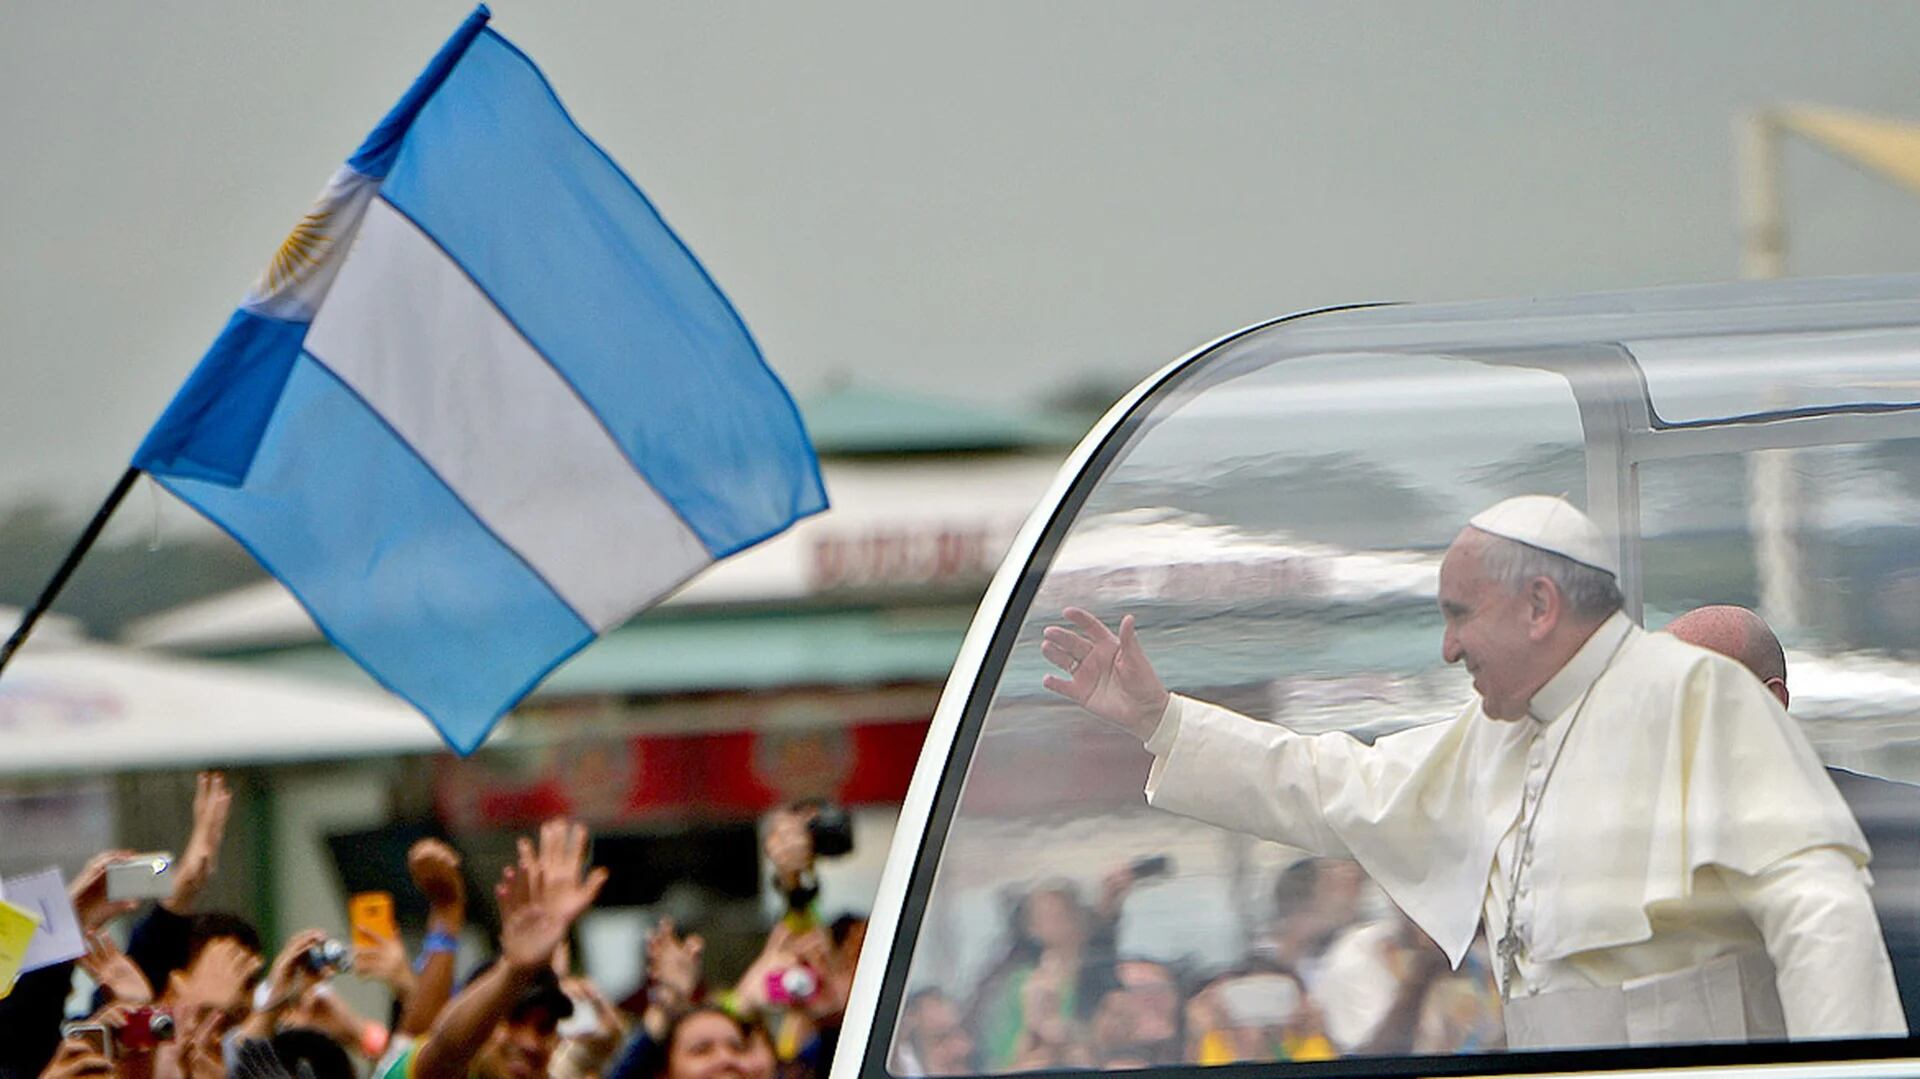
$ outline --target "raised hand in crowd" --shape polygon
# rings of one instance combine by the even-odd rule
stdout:
[[[148,1004],[154,1000],[153,988],[140,969],[104,931],[94,930],[87,933],[88,952],[79,960],[79,965],[102,987],[111,1001],[120,1004]]]
[[[222,1016],[209,1012],[180,1025],[176,1036],[177,1063],[180,1079],[228,1079],[222,1043]]]
[[[222,772],[201,772],[197,778],[193,810],[193,828],[184,852],[177,858],[174,870],[174,890],[161,904],[173,913],[184,914],[191,912],[200,893],[215,873],[231,806],[231,796]]]
[[[646,942],[647,1002],[643,1020],[647,1030],[657,1039],[663,1036],[671,1019],[691,1007],[698,996],[703,974],[704,938],[698,934],[679,935],[671,918],[663,917],[653,927]]]
[[[814,866],[815,856],[810,823],[817,812],[817,808],[806,806],[786,806],[774,810],[768,815],[766,836],[763,842],[764,853],[773,869],[775,886],[784,894],[791,895],[807,886]]]
[[[627,1018],[610,1003],[590,978],[562,976],[560,984],[563,991],[578,1007],[583,1005],[591,1011],[591,1019],[582,1025],[582,1030],[568,1037],[549,1074],[555,1077],[565,1076],[569,1079],[598,1076],[605,1065],[624,1042],[629,1029]]]
[[[503,871],[498,897],[502,924],[499,959],[451,1000],[430,1035],[413,1052],[410,1079],[462,1079],[475,1059],[495,1038],[497,1029],[508,1026],[516,1005],[530,991],[537,991],[540,976],[552,977],[551,962],[575,921],[590,907],[608,878],[604,867],[586,871],[587,830],[579,824],[557,819],[543,824],[537,844],[524,838],[518,842],[518,864]],[[544,1072],[557,1039],[550,1021],[534,1028],[533,1045],[504,1046],[527,1071]]]
[[[248,1005],[248,987],[253,975],[261,968],[262,960],[234,939],[223,937],[209,942],[189,970],[174,973],[169,992],[176,1022],[183,1024],[209,1014],[220,1016],[241,1013]]]
[[[431,913],[436,916],[456,915],[464,920],[466,904],[465,882],[460,872],[462,861],[458,852],[441,840],[428,838],[417,841],[410,847],[407,857],[408,871],[416,886],[427,900]]]
[[[501,958],[508,967],[527,973],[549,964],[575,921],[590,907],[608,877],[603,867],[584,874],[587,831],[582,824],[556,820],[543,824],[538,845],[523,837],[518,841],[519,863],[504,880],[501,893],[502,905]]]
[[[1070,700],[1087,711],[1127,730],[1144,742],[1153,734],[1167,707],[1169,694],[1139,643],[1133,615],[1122,617],[1117,635],[1092,613],[1077,607],[1067,607],[1062,613],[1079,631],[1056,625],[1044,628],[1041,653],[1050,662],[1067,673],[1067,677],[1051,674],[1043,677],[1043,687]]]
[[[274,1034],[281,1019],[305,991],[317,983],[321,975],[306,962],[307,952],[327,940],[327,933],[318,929],[307,929],[293,934],[275,957],[255,999],[255,1007],[242,1025],[242,1036],[252,1038],[269,1038]]]
[[[409,962],[403,942],[396,936],[379,936],[372,944],[355,947],[353,954],[352,971],[356,976],[379,983],[387,988],[396,1000],[404,1005],[414,991],[416,977]]]
[[[782,919],[773,926],[759,954],[750,964],[734,988],[734,999],[739,1009],[749,1013],[763,1011],[772,1006],[770,980],[798,963],[794,940],[799,934],[787,919]]]
[[[69,885],[69,897],[82,930],[90,933],[103,927],[114,918],[134,911],[138,904],[131,900],[110,900],[107,893],[106,872],[109,865],[135,856],[132,850],[116,849],[102,852],[91,857]]]
[[[459,852],[440,840],[428,838],[413,843],[406,861],[414,884],[429,903],[428,932],[422,947],[420,968],[404,998],[403,1011],[394,1034],[416,1038],[430,1029],[451,996],[456,972],[457,941],[466,924],[467,896]]]
[[[115,1079],[114,1063],[83,1037],[73,1036],[62,1039],[52,1059],[40,1074],[40,1079]]]

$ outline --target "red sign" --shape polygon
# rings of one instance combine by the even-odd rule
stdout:
[[[814,797],[846,805],[899,803],[903,798],[929,724],[924,719],[787,730],[728,731],[569,741],[535,751],[532,763],[512,753],[441,762],[436,778],[436,800],[443,819],[456,828],[519,827],[564,813],[599,825],[676,818],[750,819],[779,804]]]

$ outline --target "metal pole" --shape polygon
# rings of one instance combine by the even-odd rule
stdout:
[[[1741,276],[1748,279],[1773,279],[1784,275],[1784,237],[1779,178],[1779,146],[1781,129],[1777,115],[1770,111],[1759,111],[1741,118],[1737,125],[1739,206],[1741,238]]]
[[[1754,547],[1761,613],[1781,633],[1797,630],[1806,616],[1804,561],[1800,547],[1800,536],[1808,508],[1803,495],[1795,450],[1756,451],[1745,456],[1748,486],[1748,528]],[[1743,278],[1776,279],[1785,273],[1784,229],[1780,177],[1780,142],[1783,129],[1778,113],[1762,110],[1742,118],[1739,128],[1739,172]]]
[[[122,475],[53,576],[0,650],[0,673],[4,670],[14,654],[25,641],[37,622],[48,610],[77,568],[79,563],[96,541],[110,516],[129,492],[140,473],[138,468],[130,467]]]

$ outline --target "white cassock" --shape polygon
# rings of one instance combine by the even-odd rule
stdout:
[[[1906,1026],[1868,888],[1866,841],[1801,731],[1757,679],[1735,661],[1662,634],[1649,634],[1615,613],[1532,699],[1527,719],[1493,721],[1476,702],[1455,720],[1383,736],[1370,747],[1342,733],[1308,736],[1177,695],[1147,745],[1155,758],[1146,788],[1150,805],[1327,856],[1353,858],[1458,965],[1483,920],[1494,943],[1512,1048],[1905,1035]]]

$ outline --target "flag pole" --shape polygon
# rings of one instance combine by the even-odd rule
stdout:
[[[138,467],[128,467],[84,530],[76,543],[33,604],[23,615],[19,624],[0,650],[0,673],[4,670],[13,655],[24,642],[40,618],[48,610],[77,568],[79,563],[97,540],[107,521],[120,503],[130,491],[141,471]]]

